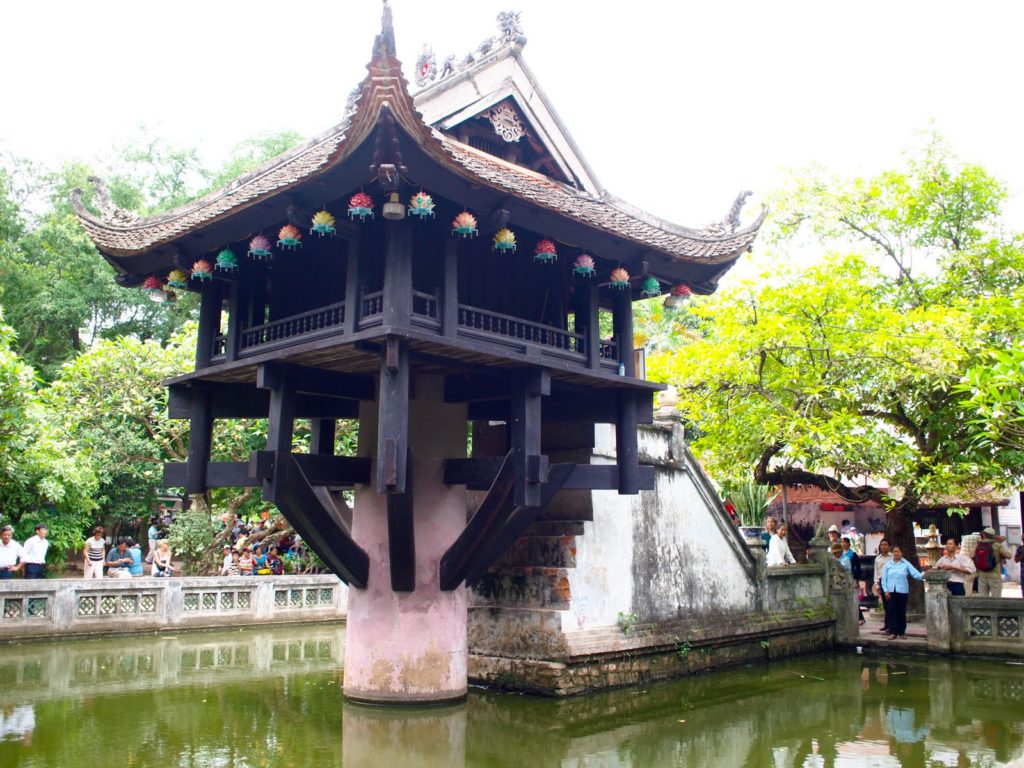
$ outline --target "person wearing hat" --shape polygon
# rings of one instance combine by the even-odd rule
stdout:
[[[974,554],[973,561],[978,573],[978,596],[1002,597],[1002,563],[1013,558],[1013,553],[1002,543],[992,527],[985,527],[981,533],[981,539],[977,545]]]
[[[0,529],[0,579],[13,579],[15,573],[23,567],[23,550],[21,545],[13,539],[13,526],[7,525]]]
[[[23,545],[23,553],[24,575],[25,579],[42,579],[45,575],[45,560],[49,545],[47,524],[39,523],[35,525],[35,534],[27,539]]]
[[[837,525],[833,524],[827,531],[827,535],[829,539],[831,545],[839,544],[841,532]]]

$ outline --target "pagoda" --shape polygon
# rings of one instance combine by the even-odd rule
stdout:
[[[408,703],[457,699],[466,694],[466,592],[563,490],[609,489],[631,495],[653,486],[653,470],[638,461],[637,424],[650,423],[656,384],[645,381],[633,342],[633,301],[665,295],[668,301],[713,291],[720,276],[752,245],[764,216],[740,228],[741,196],[724,222],[702,230],[678,227],[625,204],[603,190],[520,57],[523,39],[516,14],[501,14],[499,34],[458,64],[449,58],[439,67],[428,50],[417,63],[418,95],[412,97],[397,57],[388,3],[364,78],[338,125],[213,193],[158,217],[136,218],[117,210],[97,217],[74,198],[79,219],[124,286],[166,295],[173,287],[201,294],[195,371],[168,381],[170,416],[190,420],[188,462],[165,467],[165,483],[198,495],[211,488],[258,486],[330,568],[350,586],[344,690],[355,701]],[[211,440],[216,419],[267,418],[266,447],[245,463],[210,462]],[[614,423],[617,460],[610,465],[549,461],[550,446],[564,447],[575,427]],[[336,421],[358,419],[358,455],[335,455]],[[311,421],[309,453],[293,450],[295,420]],[[472,515],[467,515],[467,488],[486,491]],[[486,425],[491,438],[467,444],[472,425]],[[341,498],[342,489],[355,491],[352,509]]]

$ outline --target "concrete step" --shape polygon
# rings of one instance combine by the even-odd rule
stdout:
[[[569,608],[571,596],[567,569],[556,567],[494,567],[479,580],[470,593],[470,606],[482,606],[506,608],[551,608],[563,610]]]
[[[516,541],[496,562],[495,567],[542,567],[571,568],[575,567],[576,545],[576,537],[572,535],[532,535],[528,533]]]

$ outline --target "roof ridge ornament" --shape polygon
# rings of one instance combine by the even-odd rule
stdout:
[[[140,219],[140,214],[119,207],[114,203],[107,184],[100,176],[91,175],[86,178],[93,190],[93,200],[100,220],[114,225],[131,225]],[[84,202],[84,191],[80,188],[75,188],[72,192],[72,202],[77,214],[88,211]]]
[[[726,217],[720,221],[712,223],[703,228],[702,233],[713,236],[721,236],[730,235],[736,232],[740,225],[740,213],[745,204],[747,198],[753,194],[752,190],[747,190],[739,193],[733,203]]]
[[[375,39],[373,49],[373,57],[396,57],[396,48],[392,12],[389,0],[383,0],[383,6],[381,28],[381,32]]]
[[[425,44],[422,52],[416,62],[416,86],[422,89],[443,80],[468,68],[478,60],[497,50],[507,48],[524,46],[527,39],[521,27],[521,11],[505,11],[497,14],[498,35],[486,38],[475,50],[465,55],[458,63],[454,54],[448,55],[439,67],[433,49],[429,44]]]

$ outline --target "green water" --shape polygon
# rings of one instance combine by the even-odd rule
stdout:
[[[1000,663],[848,656],[817,656],[566,700],[553,700],[474,689],[464,704],[444,708],[384,709],[345,704],[340,687],[344,653],[344,629],[322,626],[0,646],[0,768],[129,768],[140,766],[256,768],[262,766],[430,767],[494,766],[627,767],[670,766],[990,766],[1024,764],[1024,667]]]

